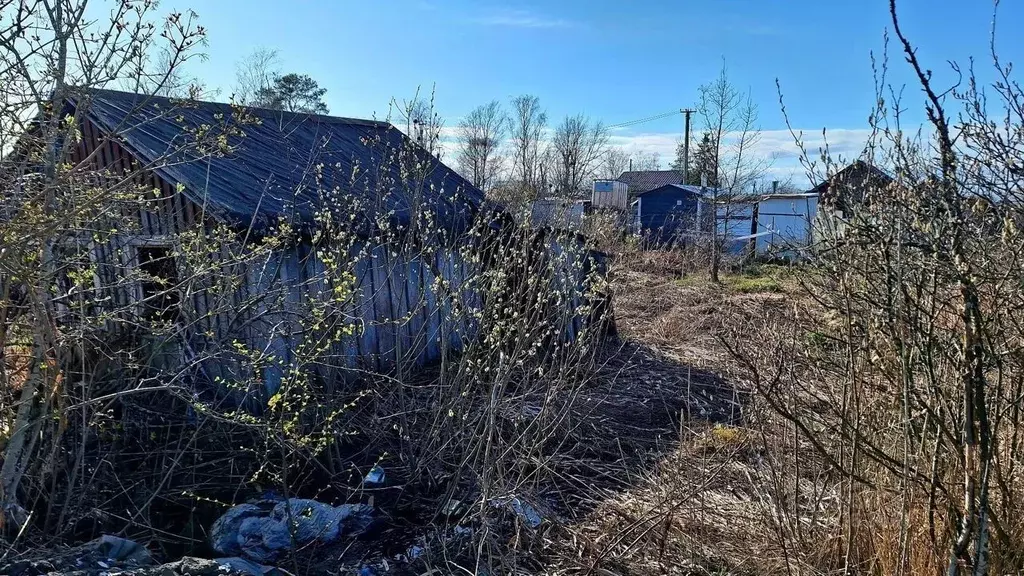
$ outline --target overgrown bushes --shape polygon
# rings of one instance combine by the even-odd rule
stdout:
[[[948,93],[937,87],[899,26],[894,3],[889,4],[899,45],[923,89],[929,128],[927,141],[912,141],[900,129],[905,103],[890,100],[883,66],[878,77],[878,108],[871,120],[876,133],[869,144],[869,160],[888,169],[894,182],[872,187],[860,205],[835,225],[822,227],[815,266],[803,270],[804,296],[814,303],[803,328],[765,318],[771,347],[749,346],[738,355],[746,361],[764,404],[800,433],[800,451],[828,470],[830,500],[803,500],[796,484],[775,497],[793,499],[796,513],[809,518],[825,515],[839,522],[835,528],[790,534],[794,548],[809,551],[840,530],[840,547],[820,569],[838,568],[867,573],[1011,573],[1024,566],[1022,546],[1020,420],[1024,376],[1019,348],[1023,241],[1016,230],[1024,211],[1019,170],[1024,96],[994,51],[992,61],[995,82],[985,95],[972,71]],[[789,470],[795,484],[802,481],[800,471]],[[821,345],[809,345],[805,334],[810,332]]]

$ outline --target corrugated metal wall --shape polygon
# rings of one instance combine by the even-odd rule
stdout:
[[[813,241],[813,228],[817,215],[818,196],[813,195],[785,195],[787,196],[767,197],[760,201],[758,213],[758,231],[769,231],[773,233],[757,238],[757,253],[785,256],[789,251],[809,246]]]

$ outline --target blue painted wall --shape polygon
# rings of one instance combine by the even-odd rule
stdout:
[[[685,233],[694,229],[697,217],[699,193],[673,185],[667,185],[639,195],[639,222],[641,235],[651,242],[659,244],[665,244],[680,241]]]

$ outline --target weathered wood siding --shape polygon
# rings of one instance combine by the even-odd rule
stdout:
[[[356,370],[379,372],[403,371],[438,360],[445,350],[461,348],[474,334],[472,316],[481,303],[479,293],[471,287],[475,272],[451,250],[439,250],[435,255],[395,253],[389,246],[360,244],[351,248],[355,282],[347,297],[335,302],[331,286],[327,286],[324,266],[307,243],[300,243],[270,255],[262,265],[251,267],[246,277],[250,292],[266,295],[253,314],[249,336],[251,347],[265,351],[280,359],[280,365],[269,366],[263,373],[270,394],[277,390],[283,374],[281,367],[315,359],[327,379]],[[346,333],[325,352],[295,354],[308,345],[303,341],[315,333],[333,334],[338,329]],[[310,325],[313,307],[328,311],[332,320],[317,329]]]
[[[449,247],[415,254],[396,252],[393,246],[356,244],[346,259],[353,263],[354,285],[349,297],[335,301],[325,266],[307,241],[300,241],[259,258],[239,258],[231,253],[244,248],[224,245],[211,253],[213,273],[193,279],[185,269],[183,293],[190,295],[181,305],[187,328],[183,336],[186,354],[195,358],[211,358],[202,369],[207,378],[240,381],[253,377],[239,372],[240,362],[232,361],[232,347],[237,341],[273,360],[265,363],[260,377],[266,394],[274,394],[291,365],[308,360],[327,382],[362,370],[399,373],[441,359],[447,352],[461,350],[477,334],[477,314],[485,299],[475,282],[481,271],[478,264],[463,261],[458,250]],[[111,220],[112,227],[128,218],[138,224],[130,229],[94,234],[90,254],[98,269],[97,287],[107,310],[129,310],[140,295],[137,284],[129,279],[135,266],[135,247],[149,243],[166,243],[176,249],[182,234],[199,232],[210,242],[218,222],[169,183],[147,170],[114,140],[105,137],[86,120],[75,160],[122,175],[151,191],[141,203],[125,202],[135,212]],[[559,239],[546,243],[554,268],[553,285],[568,296],[560,322],[566,339],[575,338],[583,326],[583,289],[588,269],[579,249],[567,249]],[[326,307],[327,323],[316,328],[327,333],[337,329],[355,327],[331,345],[326,353],[308,351],[312,306]]]
[[[157,243],[173,246],[174,240],[181,233],[199,228],[208,231],[214,223],[205,216],[203,208],[190,201],[175,190],[174,186],[149,171],[113,139],[106,137],[90,121],[82,120],[82,138],[76,150],[71,154],[73,162],[87,165],[90,170],[109,172],[106,185],[121,183],[126,194],[133,185],[148,191],[139,202],[125,202],[122,213],[110,218],[108,226],[104,227],[102,219],[88,240],[99,275],[98,302],[109,302],[100,305],[97,311],[126,310],[139,298],[138,287],[128,279],[131,271],[137,264],[135,250],[138,246]],[[194,287],[193,295],[189,302],[182,303],[190,309],[197,331],[227,332],[229,319],[224,315],[209,312],[221,309],[204,287]],[[135,225],[124,230],[124,222],[130,222]]]
[[[358,244],[351,249],[356,281],[349,296],[335,306],[324,304],[331,299],[331,287],[324,284],[324,267],[308,244],[301,243],[271,255],[257,274],[248,273],[250,290],[276,300],[256,314],[249,345],[277,356],[285,366],[315,358],[324,378],[331,382],[360,371],[399,373],[440,360],[449,351],[459,351],[478,335],[478,314],[484,304],[480,287],[480,268],[462,259],[457,249],[438,249],[432,254],[395,252],[393,246]],[[557,318],[552,318],[566,342],[576,339],[587,322],[587,280],[594,262],[588,261],[588,253],[565,238],[551,238],[545,246],[552,268],[551,287],[564,297]],[[309,322],[312,307],[331,307],[336,321],[323,329],[328,333],[348,325],[356,329],[339,339],[326,353],[295,355],[312,332]],[[281,383],[282,367],[272,365],[263,372],[268,394],[273,394]]]

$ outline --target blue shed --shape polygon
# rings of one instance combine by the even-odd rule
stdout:
[[[670,244],[684,242],[689,234],[695,231],[700,215],[702,200],[702,189],[698,186],[675,184],[667,184],[638,195],[636,203],[636,227],[641,236],[655,244]]]

